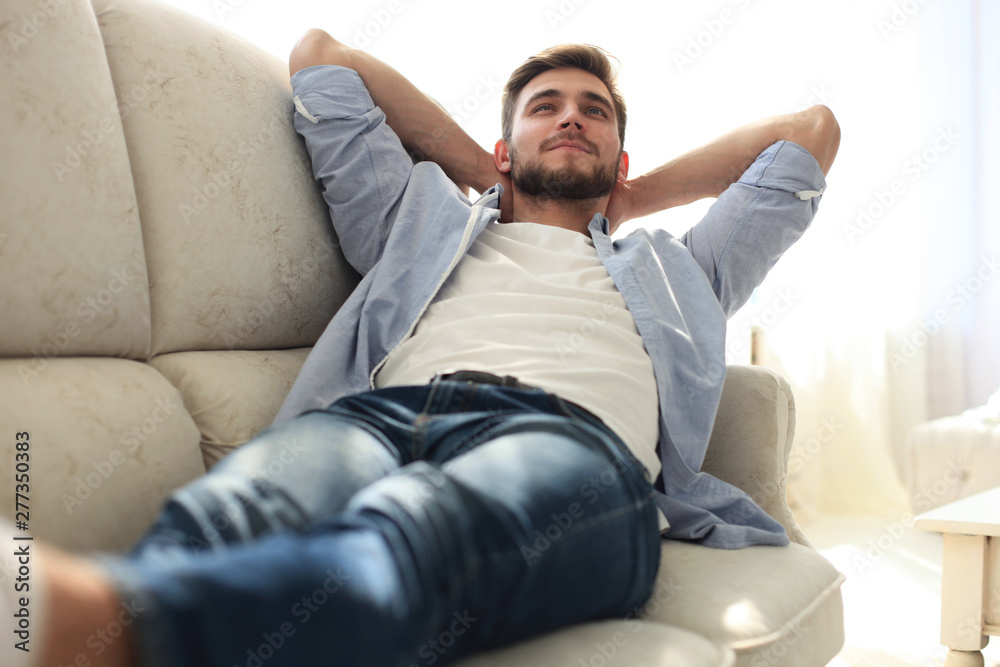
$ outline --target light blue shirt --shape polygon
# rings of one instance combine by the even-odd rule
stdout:
[[[780,141],[767,148],[741,177],[718,198],[704,218],[679,239],[662,230],[639,229],[623,239],[611,239],[608,219],[596,212],[588,227],[596,249],[632,315],[653,364],[659,400],[662,492],[655,500],[671,524],[665,537],[692,540],[714,547],[737,548],[753,544],[787,545],[785,530],[742,491],[699,470],[707,447],[725,378],[726,318],[742,306],[785,250],[800,237],[814,216],[826,181],[810,153],[794,143]],[[499,218],[500,185],[493,187],[472,204],[433,162],[413,163],[355,71],[334,66],[304,68],[291,78],[296,128],[305,141],[345,257],[363,277],[316,344],[275,420],[284,421],[310,409],[323,408],[341,397],[374,388],[374,375],[391,350],[408,336],[452,270],[485,226]]]

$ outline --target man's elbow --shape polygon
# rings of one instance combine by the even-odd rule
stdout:
[[[337,65],[348,66],[349,47],[336,40],[323,29],[313,28],[303,34],[293,48],[289,56],[289,75],[293,76],[296,72],[311,66],[322,65]]]
[[[811,107],[803,111],[803,120],[798,140],[794,140],[808,150],[818,162],[825,176],[828,172],[839,150],[841,132],[839,124],[830,107],[820,104]]]

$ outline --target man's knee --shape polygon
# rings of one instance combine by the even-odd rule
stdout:
[[[343,57],[346,47],[322,29],[314,28],[305,32],[293,48],[289,57],[289,75],[293,75],[298,71],[310,66],[326,64],[337,65],[344,64]]]

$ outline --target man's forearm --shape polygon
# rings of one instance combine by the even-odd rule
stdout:
[[[368,54],[337,41],[322,30],[310,30],[299,40],[292,52],[289,62],[290,74],[311,65],[328,64],[340,65],[358,71],[374,102],[386,115],[387,123],[399,137],[405,148],[419,159],[435,161],[453,181],[481,192],[496,183],[491,155],[480,146],[431,98],[419,90],[401,74],[387,64]]]
[[[780,140],[788,140],[803,146],[814,156],[826,175],[836,155],[840,139],[839,124],[826,106],[818,105],[797,113],[771,117],[742,126],[649,172],[626,183],[627,196],[629,200],[627,218],[637,218],[675,206],[686,204],[707,197],[716,197],[739,178],[765,148]]]
[[[496,183],[496,178],[489,182],[483,176],[492,170],[492,156],[474,141],[438,103],[422,92],[392,67],[365,52],[351,49],[350,67],[358,72],[369,91],[375,104],[386,114],[388,124],[397,134],[408,151],[422,160],[429,160],[438,164],[453,181],[481,192]]]

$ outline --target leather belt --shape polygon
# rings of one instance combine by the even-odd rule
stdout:
[[[503,376],[481,371],[462,370],[450,373],[436,375],[431,381],[443,380],[495,385],[522,390],[537,390],[541,388],[521,382],[516,377],[507,375]],[[558,397],[563,403],[578,410],[607,428],[605,423],[601,418],[577,403]]]
[[[497,385],[512,388],[526,390],[534,390],[539,388],[522,382],[515,377],[507,375],[501,376],[486,372],[469,370],[462,370],[445,374],[439,374],[435,376],[434,380],[460,381],[484,384]]]

